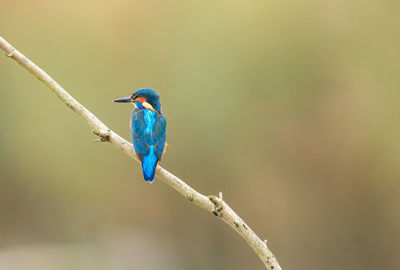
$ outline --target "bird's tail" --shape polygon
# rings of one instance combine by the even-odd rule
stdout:
[[[157,166],[158,160],[158,156],[155,155],[154,151],[154,147],[155,146],[151,145],[149,150],[149,155],[145,156],[143,156],[142,163],[142,168],[143,174],[145,181],[149,181],[151,184],[154,180],[155,172]]]

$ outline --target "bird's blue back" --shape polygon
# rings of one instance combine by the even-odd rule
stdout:
[[[158,163],[161,159],[166,142],[166,119],[163,113],[143,108],[141,105],[138,109],[134,109],[132,113],[131,122],[131,132],[133,145],[137,155],[141,161],[144,179],[147,181],[153,182],[156,168]]]

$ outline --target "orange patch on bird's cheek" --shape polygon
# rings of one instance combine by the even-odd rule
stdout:
[[[153,106],[148,103],[147,104],[147,99],[144,97],[139,97],[134,100],[137,101],[141,103],[145,108],[153,111],[158,112],[158,111],[153,108]],[[138,107],[135,104],[136,108]]]
[[[141,103],[143,103],[147,101],[148,100],[144,97],[139,97],[135,99],[137,101]]]

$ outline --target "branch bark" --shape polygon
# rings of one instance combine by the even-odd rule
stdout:
[[[195,190],[180,179],[158,165],[156,174],[157,178],[173,188],[190,201],[196,205],[210,212],[219,217],[241,235],[251,247],[269,270],[282,270],[273,253],[268,249],[266,241],[262,241],[251,229],[229,206],[222,198],[222,192],[218,197],[213,195],[205,196]],[[12,46],[4,39],[0,35],[0,47],[5,53],[9,57],[13,59],[30,72],[34,76],[41,81],[63,102],[83,119],[92,129],[95,134],[100,137],[99,141],[108,142],[115,147],[139,162],[135,154],[132,144],[127,141],[111,130],[92,113],[69,94],[53,79],[39,67]]]

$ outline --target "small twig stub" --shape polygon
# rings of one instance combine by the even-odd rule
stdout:
[[[100,138],[95,140],[95,142],[108,142],[110,139],[110,130],[105,131],[105,132],[98,130],[94,130],[96,129],[92,130],[92,132],[96,135],[100,137]]]
[[[220,193],[220,198],[217,198],[217,197],[213,195],[209,195],[208,197],[212,203],[213,203],[215,207],[214,208],[213,214],[216,216],[220,216],[221,218],[222,214],[223,206],[223,202],[221,198],[222,198],[222,193]]]

